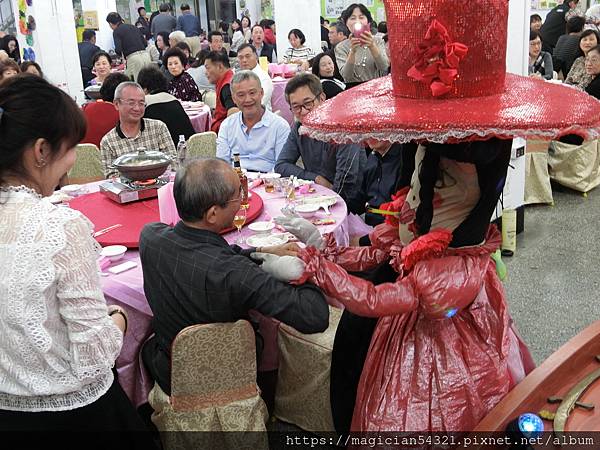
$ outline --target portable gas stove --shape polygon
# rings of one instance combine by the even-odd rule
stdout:
[[[111,200],[121,204],[141,200],[158,197],[157,190],[167,182],[157,178],[143,181],[133,181],[123,177],[119,177],[102,183],[99,187],[100,191]]]

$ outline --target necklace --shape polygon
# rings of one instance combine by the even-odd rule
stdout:
[[[362,59],[359,65],[364,68],[365,66],[366,68],[366,62],[368,54],[368,50],[364,47],[360,47],[363,49],[362,54]]]
[[[42,197],[38,192],[33,189],[23,185],[15,186],[10,185],[12,186],[2,186],[0,187],[0,191],[5,192],[14,192],[18,193],[20,192],[28,194],[38,199],[42,199]]]

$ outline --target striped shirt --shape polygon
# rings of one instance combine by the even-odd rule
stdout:
[[[307,61],[315,56],[314,51],[309,47],[303,46],[297,49],[292,47],[288,48],[284,56],[284,63],[289,63],[294,60],[300,60]]]
[[[167,126],[162,121],[144,118],[146,119],[141,119],[141,129],[137,136],[130,138],[123,133],[120,126],[120,122],[110,131],[103,137],[100,143],[100,149],[104,174],[108,178],[114,175],[118,175],[118,171],[110,167],[117,158],[122,155],[127,153],[136,152],[141,146],[149,150],[157,150],[162,152],[172,159],[172,169],[176,168],[177,162],[177,156],[175,147]]]

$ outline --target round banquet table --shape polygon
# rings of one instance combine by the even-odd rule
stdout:
[[[152,312],[145,297],[142,267],[137,249],[132,249],[125,254],[124,260],[138,263],[135,268],[118,274],[106,273],[101,279],[102,288],[108,304],[116,304],[127,311],[129,318],[129,329],[124,338],[123,347],[115,365],[118,371],[120,384],[134,405],[138,406],[146,402],[153,383],[141,360],[140,352],[143,344],[152,333]],[[259,366],[259,371],[270,371],[278,368],[278,359],[277,336],[279,324],[277,320],[265,317],[253,311],[252,315],[258,318],[265,345]],[[326,216],[335,219],[335,224],[319,226],[321,233],[333,232],[339,245],[348,245],[348,221],[346,215],[346,206],[342,199],[338,197],[338,202],[330,208],[331,216]],[[280,215],[280,209],[285,203],[281,193],[266,194],[261,186],[252,190],[263,198],[264,208],[256,219],[267,220]],[[316,185],[316,193],[310,195],[334,195],[333,191]],[[228,242],[233,243],[237,236],[236,230],[223,235]],[[88,192],[98,192],[99,182],[86,185]],[[241,234],[246,237],[251,234],[245,225]],[[120,222],[107,220],[104,227]],[[319,212],[316,217],[326,217],[323,212]],[[114,230],[102,236],[109,237]],[[147,207],[139,205],[141,212]],[[153,216],[154,221],[159,220]]]
[[[88,189],[89,193],[71,200],[68,206],[83,213],[94,225],[94,230],[98,231],[116,224],[122,225],[95,238],[101,246],[116,245],[124,245],[129,248],[138,248],[140,232],[147,223],[160,222],[158,198],[154,198],[122,204],[116,203],[97,190],[100,183],[91,183]],[[250,205],[247,214],[247,224],[259,217],[263,209],[263,202],[260,195],[252,195],[249,201]],[[222,232],[223,235],[233,230],[231,228]]]
[[[211,116],[210,107],[206,105],[201,102],[181,102],[184,109],[189,118],[194,130],[198,133],[210,131],[211,121],[212,120]]]

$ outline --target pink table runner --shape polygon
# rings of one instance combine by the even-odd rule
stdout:
[[[291,126],[294,122],[294,117],[292,112],[285,98],[285,88],[289,80],[284,78],[279,77],[275,77],[272,81],[273,81],[273,91],[271,99],[272,111],[274,112],[278,111],[280,116],[283,117]]]

